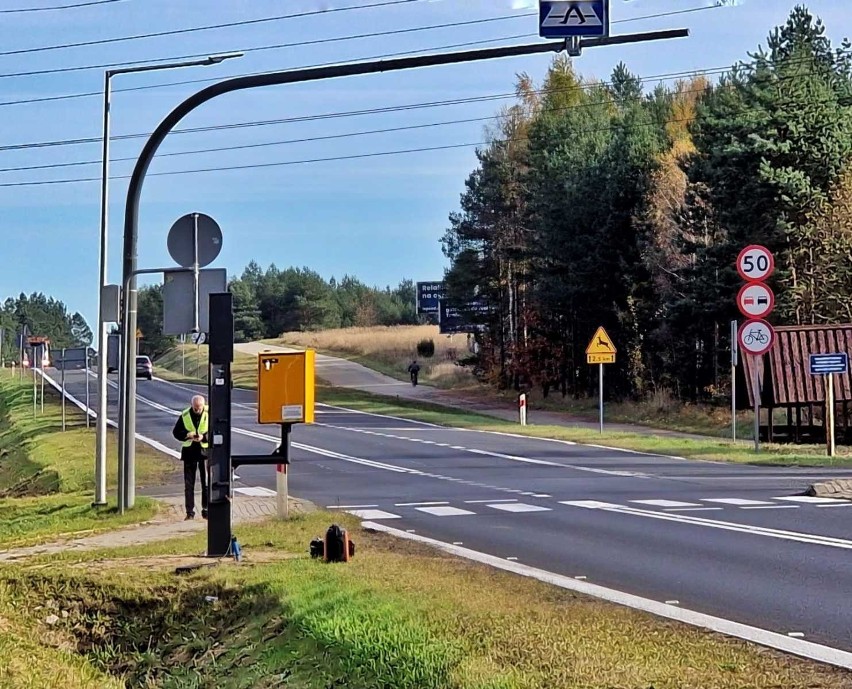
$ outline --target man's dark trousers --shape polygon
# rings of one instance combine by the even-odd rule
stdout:
[[[201,443],[196,441],[182,447],[181,452],[181,459],[184,465],[185,499],[186,514],[191,519],[195,514],[195,475],[199,472],[202,491],[202,516],[206,518],[208,505],[206,461],[208,453]],[[173,429],[173,437],[180,442],[187,442],[189,432],[184,422],[184,415],[188,414],[191,426],[197,431],[201,424],[202,415],[206,415],[206,411],[198,413],[189,408],[177,420]],[[203,443],[209,443],[208,435],[205,431],[202,439]]]
[[[195,478],[196,472],[200,475],[200,479],[202,495],[202,509],[205,514],[208,508],[207,472],[206,469],[206,463],[203,457],[189,458],[183,460],[184,467],[185,499],[186,513],[189,515],[195,515]]]

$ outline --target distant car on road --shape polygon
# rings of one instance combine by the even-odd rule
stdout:
[[[152,380],[153,374],[153,366],[149,356],[136,356],[136,377],[148,378],[148,380]]]

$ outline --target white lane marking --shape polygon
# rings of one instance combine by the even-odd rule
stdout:
[[[610,470],[556,462],[512,455],[461,446],[451,446],[455,449],[473,454],[529,464],[568,469],[610,476],[637,478],[653,478],[648,474],[639,472],[616,470]],[[380,433],[373,430],[327,424],[317,424],[330,428],[350,432],[376,436],[416,443],[431,443],[418,438],[411,438]]]
[[[621,507],[616,504],[592,500],[581,500],[577,501],[560,501],[560,504],[577,507],[591,509],[601,509],[616,508]]]
[[[421,502],[401,503],[397,503],[394,505],[398,507],[405,506],[428,506],[449,505],[449,502],[445,501],[438,501],[436,502]]]
[[[587,509],[596,509],[633,516],[676,522],[686,525],[704,527],[736,532],[752,535],[830,547],[848,550],[852,550],[852,541],[838,538],[806,533],[774,529],[737,523],[714,520],[667,512],[658,512],[606,503],[596,503],[596,501],[576,501],[574,502],[561,502],[564,504]]]
[[[715,499],[700,499],[704,502],[718,503],[736,506],[757,505],[771,505],[772,503],[764,501],[736,498],[719,498]]]
[[[747,510],[759,510],[782,509],[797,509],[801,506],[797,505],[762,505],[758,506],[744,506],[740,509]]]
[[[801,632],[789,632],[786,636],[793,638],[804,638],[805,634]]]
[[[629,502],[634,503],[662,507],[676,508],[681,507],[700,507],[700,503],[693,503],[661,499],[659,500],[632,500]]]
[[[538,494],[534,493],[533,492],[532,497],[541,498],[551,498],[552,496],[548,494]]]
[[[394,514],[377,509],[356,509],[354,510],[347,510],[347,512],[362,519],[372,520],[385,519],[393,519],[402,518],[398,515]]]
[[[511,557],[507,557],[506,560],[516,562],[514,561],[518,561],[518,558],[513,556],[509,556]]]
[[[668,605],[678,605],[680,604],[679,600],[668,600],[664,602]]]
[[[449,516],[453,516],[474,515],[475,513],[470,511],[449,506],[438,506],[434,507],[425,507],[415,508],[419,511],[433,515],[442,517]]]
[[[498,500],[471,500],[465,501],[465,504],[480,504],[503,503],[513,503],[518,501],[515,499],[500,499]]]
[[[689,508],[668,508],[663,511],[668,512],[680,512],[703,511],[720,511],[724,509],[720,507],[691,507]]]
[[[521,503],[517,503],[499,504],[494,503],[486,505],[489,507],[495,509],[513,513],[535,512],[552,511],[552,508],[538,506]]]
[[[842,499],[821,497],[809,496],[790,496],[786,497],[777,497],[772,499],[779,500],[812,504],[852,504],[852,502]]]
[[[375,504],[367,504],[365,505],[329,505],[325,508],[333,510],[336,509],[344,510],[348,509],[369,508],[376,508],[379,506]]]
[[[792,638],[786,635],[670,605],[586,582],[579,578],[572,578],[487,554],[418,535],[413,535],[383,524],[366,522],[362,527],[379,531],[432,546],[446,553],[555,586],[669,619],[748,641],[827,664],[852,669],[852,653],[827,646]]]
[[[821,505],[817,505],[818,508],[829,508],[844,507],[848,507],[852,506],[852,502],[848,502],[841,504]]]
[[[261,487],[241,487],[233,489],[235,492],[254,497],[268,497],[277,495],[276,491]]]

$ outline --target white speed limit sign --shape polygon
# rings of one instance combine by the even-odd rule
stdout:
[[[742,279],[750,282],[766,280],[773,272],[775,267],[774,258],[772,254],[766,247],[758,245],[750,245],[741,251],[737,260],[737,269],[739,274]]]

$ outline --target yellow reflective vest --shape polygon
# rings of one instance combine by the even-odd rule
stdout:
[[[197,433],[203,436],[208,433],[208,413],[206,408],[202,412],[198,428],[194,427],[189,407],[181,415],[184,427],[188,433]],[[183,447],[189,447],[194,442],[188,439],[183,442]],[[207,449],[210,444],[203,440],[200,444],[202,448]]]

